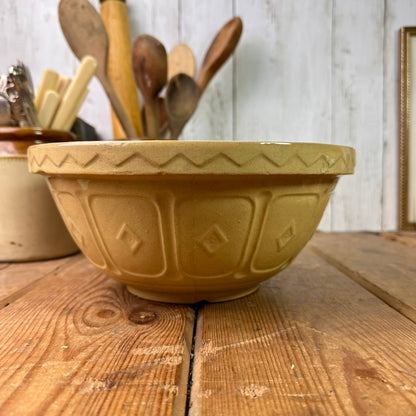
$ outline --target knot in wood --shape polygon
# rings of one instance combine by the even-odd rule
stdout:
[[[110,309],[103,309],[99,311],[98,310],[97,315],[100,319],[101,318],[105,319],[114,317],[115,314],[116,316],[116,312],[114,310]]]
[[[158,317],[158,315],[154,312],[149,310],[143,309],[135,309],[129,314],[129,318],[128,319],[132,322],[136,324],[144,325],[145,324],[149,324],[155,321]]]

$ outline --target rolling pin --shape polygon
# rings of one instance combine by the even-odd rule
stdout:
[[[132,68],[131,57],[131,51],[132,47],[131,43],[130,30],[127,6],[125,0],[101,0],[100,12],[108,33],[109,41],[108,64],[108,71],[109,77],[126,111],[133,123],[139,137],[143,137],[143,128],[138,94]],[[126,138],[126,135],[113,111],[112,114],[112,121],[114,138],[119,139]]]

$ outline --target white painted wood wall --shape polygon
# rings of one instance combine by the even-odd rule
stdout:
[[[403,26],[416,26],[416,0],[410,0],[127,0],[130,9],[132,38],[142,33],[149,33],[160,39],[168,51],[179,42],[187,42],[195,53],[198,65],[217,30],[234,15],[240,15],[244,24],[243,36],[233,59],[224,66],[209,86],[196,113],[184,132],[181,139],[234,139],[315,141],[354,146],[357,152],[356,175],[342,178],[319,228],[325,230],[366,230],[397,229],[398,101],[398,30]],[[61,33],[57,15],[58,0],[3,0],[0,11],[1,43],[1,73],[5,73],[10,65],[21,59],[29,66],[36,84],[47,67],[69,76],[73,75],[78,64]],[[81,111],[81,116],[95,127],[105,140],[111,137],[109,106],[101,87],[95,79],[90,85],[90,93]],[[98,8],[98,0],[92,2]]]

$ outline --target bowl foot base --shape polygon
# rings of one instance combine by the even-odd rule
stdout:
[[[169,303],[181,303],[190,304],[202,301],[207,301],[213,303],[234,300],[246,296],[253,293],[258,289],[258,285],[239,291],[231,291],[217,292],[210,294],[203,295],[203,294],[195,292],[185,293],[172,293],[158,292],[143,290],[127,285],[128,291],[134,295],[147,300]]]

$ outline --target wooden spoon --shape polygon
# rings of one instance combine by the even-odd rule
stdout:
[[[195,75],[195,67],[196,67],[194,54],[188,45],[184,44],[178,44],[169,52],[168,57],[168,81],[174,76],[180,73],[186,74],[193,78]]]
[[[86,0],[61,0],[59,4],[59,20],[64,35],[70,47],[74,53],[80,60],[86,55],[90,55],[96,58],[98,65],[96,75],[100,81],[123,128],[129,138],[138,138],[137,133],[109,79],[107,69],[107,58],[109,45],[107,32],[101,17],[94,7]]]
[[[168,81],[172,80],[172,77],[180,73],[182,73],[194,78],[196,69],[195,57],[190,47],[185,44],[178,44],[168,53]],[[159,132],[161,136],[164,136],[168,127],[168,122],[165,105],[165,99],[161,97],[158,97],[159,117]]]
[[[159,130],[158,128],[159,135],[162,139],[166,134],[166,133],[168,126],[168,120],[166,112],[165,102],[165,98],[159,95],[160,96],[156,97],[158,110],[159,124]],[[142,107],[141,112],[143,123],[143,127],[145,131],[147,131],[145,109],[146,108]]]
[[[227,22],[220,30],[214,39],[205,55],[197,80],[198,85],[202,94],[209,82],[218,70],[234,51],[240,38],[242,31],[242,21],[240,17],[235,17]]]
[[[195,111],[199,100],[200,92],[199,88],[194,79],[187,75],[182,73],[176,75],[169,81],[167,89],[165,102],[171,136],[170,134],[170,139],[177,139],[186,123]]]
[[[132,57],[133,70],[137,84],[143,96],[146,122],[147,134],[151,138],[159,138],[159,112],[158,95],[167,81],[167,54],[163,45],[155,38],[149,35],[143,34],[138,37],[133,44]]]

